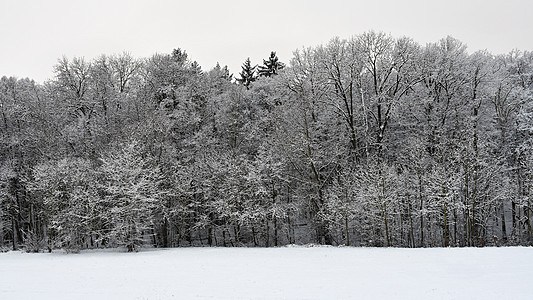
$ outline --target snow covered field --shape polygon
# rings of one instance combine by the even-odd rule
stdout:
[[[31,254],[18,252],[0,253],[0,299],[354,299],[533,299],[533,248],[518,247],[508,248],[471,248],[405,249],[309,247],[263,248],[186,248],[158,250],[147,250],[137,253],[128,253],[113,251],[89,251],[78,254],[53,253]]]

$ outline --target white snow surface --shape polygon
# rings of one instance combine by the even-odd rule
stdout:
[[[18,252],[0,253],[0,299],[355,299],[533,299],[533,247],[487,248],[443,248],[421,249],[328,247],[284,247],[280,248],[187,248],[146,250],[136,253],[128,253],[117,250],[103,250],[83,251],[79,254],[68,254],[61,252],[33,254]]]

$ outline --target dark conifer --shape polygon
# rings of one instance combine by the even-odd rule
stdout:
[[[259,76],[270,77],[274,75],[277,75],[279,70],[283,69],[285,66],[285,64],[279,61],[275,51],[272,51],[268,60],[263,60],[263,66],[259,66],[258,68],[258,72]]]
[[[242,70],[239,74],[241,78],[236,78],[237,81],[243,85],[244,85],[248,90],[252,82],[253,82],[257,79],[256,70],[257,65],[252,67],[251,63],[250,58],[247,58],[242,67],[241,66]]]

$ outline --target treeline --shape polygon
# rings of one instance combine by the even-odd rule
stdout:
[[[346,40],[335,38],[325,45],[297,50],[287,65],[280,62],[274,52],[256,69],[248,59],[237,79],[220,65],[206,72],[181,49],[139,60],[126,53],[100,57],[90,62],[82,58],[60,59],[54,68],[55,78],[40,85],[29,79],[0,78],[0,248],[24,248],[30,251],[59,248],[75,251],[86,248],[126,246],[131,252],[142,245],[161,247],[198,246],[274,246],[311,243],[358,246],[419,247],[506,245],[532,245],[533,125],[533,53],[516,51],[496,56],[483,51],[469,54],[464,44],[450,37],[423,47],[408,38],[395,38],[382,33],[368,32]]]

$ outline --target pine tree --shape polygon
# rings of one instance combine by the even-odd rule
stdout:
[[[244,85],[248,90],[252,82],[253,82],[257,79],[256,70],[257,65],[252,67],[251,63],[250,58],[247,58],[242,67],[241,66],[242,70],[239,74],[241,78],[237,78],[236,80],[243,85]]]
[[[217,62],[216,66],[210,71],[212,77],[215,77],[229,81],[232,81],[233,77],[233,74],[230,74],[229,70],[227,66],[221,67],[219,63]]]
[[[200,65],[199,65],[197,61],[193,61],[191,64],[191,71],[196,74],[202,74],[203,72]]]
[[[263,60],[263,66],[259,66],[258,68],[258,72],[259,76],[270,77],[274,75],[277,75],[279,70],[283,69],[285,66],[285,64],[279,61],[275,51],[272,51],[268,60]]]

